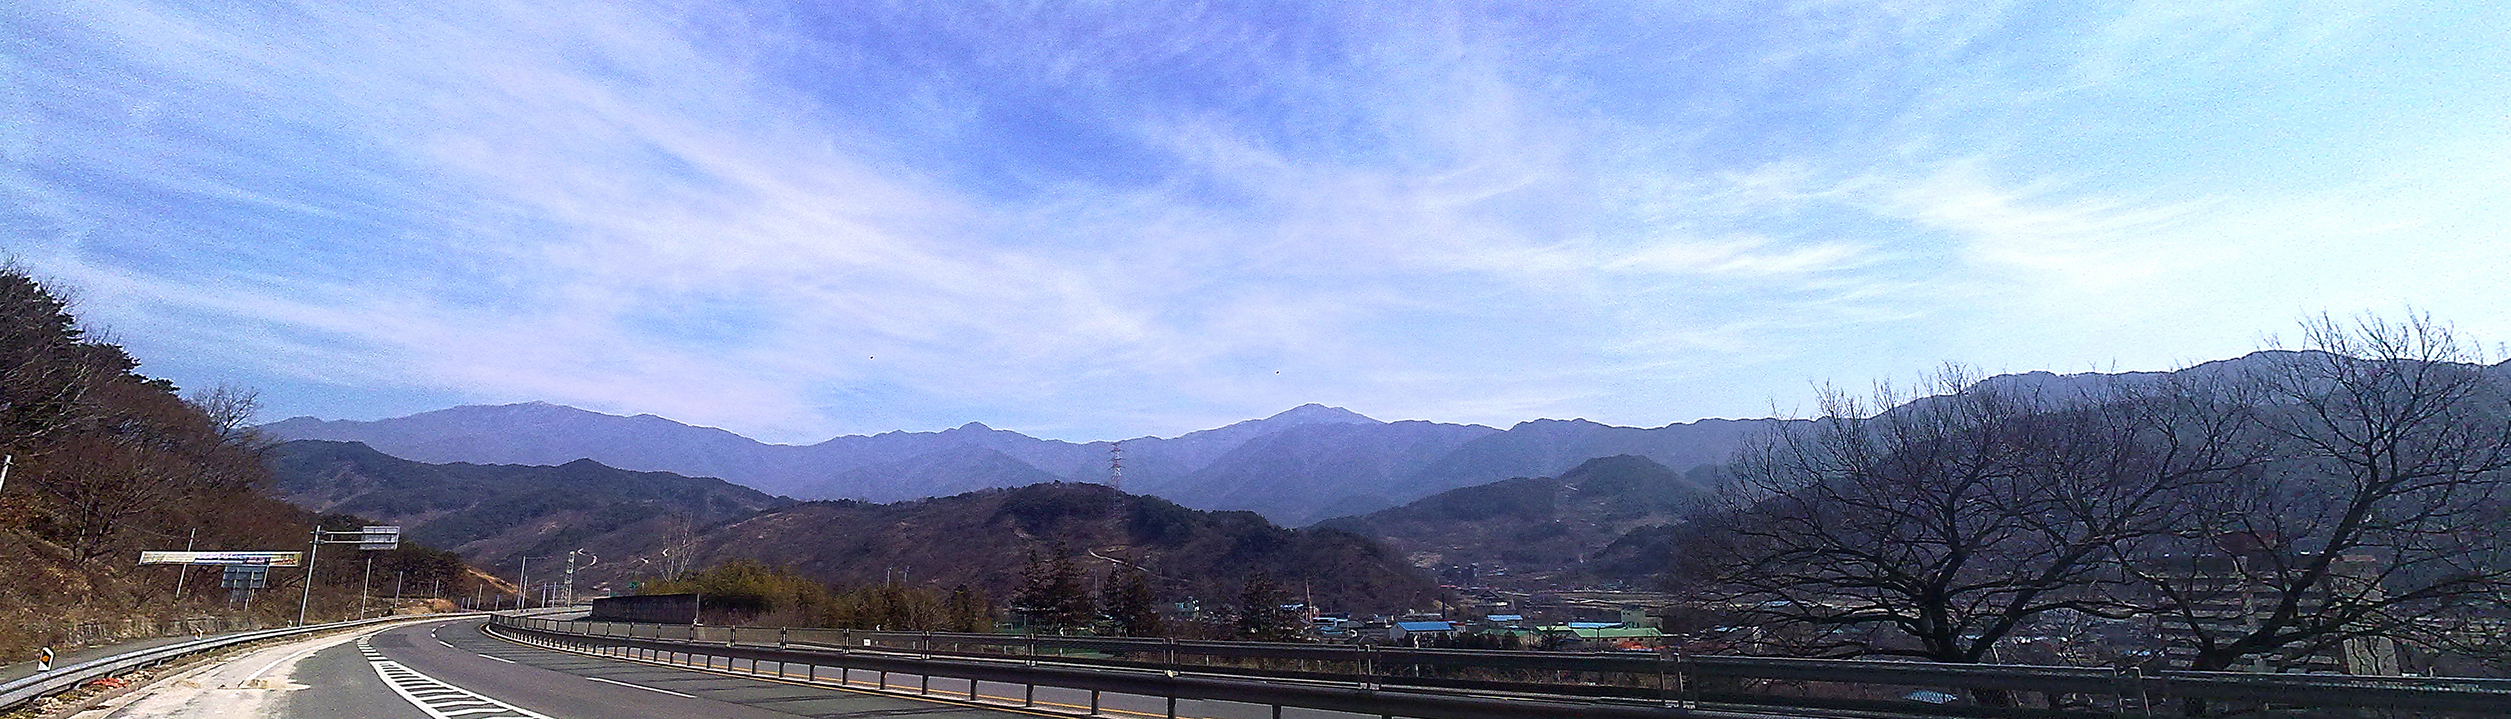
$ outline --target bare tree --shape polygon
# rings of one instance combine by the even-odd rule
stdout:
[[[264,449],[272,442],[253,429],[252,421],[260,410],[259,392],[252,388],[234,384],[221,384],[191,394],[184,400],[206,418],[211,432],[234,446],[253,451]]]
[[[1744,455],[1737,464],[1738,487],[1696,563],[1716,596],[1792,651],[1832,656],[1889,655],[1958,663],[1989,662],[1997,643],[2043,614],[2067,610],[2118,619],[2139,608],[2124,597],[2129,576],[2115,562],[2121,551],[2174,528],[2176,497],[2188,488],[2223,482],[2261,462],[2263,453],[2197,389],[2169,382],[2141,388],[2108,387],[2055,401],[2024,385],[1985,386],[1955,367],[1929,378],[1935,396],[1909,401],[1886,388],[1867,401],[1831,393],[1821,421],[1795,426]]]
[[[2481,603],[2497,602],[2511,582],[2511,556],[2498,524],[2511,475],[2511,389],[2482,365],[2482,356],[2448,327],[2419,314],[2399,323],[2368,317],[2346,323],[2323,317],[2305,325],[2308,350],[2264,356],[2270,362],[2241,379],[2260,403],[2253,420],[2279,443],[2279,458],[2262,481],[2227,484],[2188,494],[2186,523],[2173,541],[2125,563],[2148,590],[2165,632],[2194,651],[2187,666],[2206,671],[2249,665],[2285,669],[2340,651],[2363,672],[2396,662],[2392,640],[2438,644]]]

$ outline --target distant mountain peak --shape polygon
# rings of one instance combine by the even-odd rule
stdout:
[[[985,432],[992,431],[992,428],[980,422],[975,421],[971,421],[956,428],[952,431]]]
[[[1327,406],[1317,403],[1308,403],[1284,411],[1267,418],[1266,422],[1320,423],[1381,424],[1381,421],[1343,408]]]

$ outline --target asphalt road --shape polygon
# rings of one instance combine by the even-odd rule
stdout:
[[[911,717],[935,719],[1022,717],[1036,714],[861,693],[574,655],[514,644],[482,635],[478,619],[408,625],[264,649],[171,677],[115,704],[108,716],[117,719],[188,719],[192,717],[260,717],[267,719],[496,719],[508,718],[593,719],[632,717],[663,719],[790,719],[794,717]]]
[[[484,634],[475,618],[400,625],[266,647],[167,677],[109,705],[104,712],[80,716],[116,719],[192,719],[196,717],[252,717],[262,719],[600,719],[623,717],[666,719],[789,719],[793,717],[909,717],[934,719],[1066,716],[1085,710],[1092,698],[1086,691],[1038,687],[1033,699],[1053,714],[965,702],[972,688],[985,701],[1018,703],[1025,687],[937,677],[859,672],[844,677],[851,688],[835,686],[835,668],[784,667],[788,679],[742,675],[726,665],[711,671],[575,654],[513,643]],[[1166,698],[1105,693],[1099,697],[1100,715],[1125,719],[1168,716]],[[1270,707],[1182,701],[1176,716],[1219,719],[1270,719]],[[884,681],[891,690],[929,688],[935,698],[905,697],[875,692]],[[1290,719],[1321,719],[1345,716],[1290,708],[1281,715]]]

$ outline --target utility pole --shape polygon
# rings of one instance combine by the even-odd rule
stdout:
[[[365,567],[361,582],[360,607],[359,619],[365,619],[368,608],[368,591],[371,581],[373,554],[368,552],[365,559]]]
[[[527,604],[529,587],[528,580],[528,566],[529,556],[521,557],[521,562],[518,572],[518,601],[517,610],[525,608]]]
[[[0,488],[4,488],[6,479],[10,468],[13,464],[13,454],[7,455],[0,455]]]

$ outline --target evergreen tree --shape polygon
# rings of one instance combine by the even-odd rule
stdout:
[[[1123,567],[1109,573],[1102,585],[1101,602],[1105,612],[1105,617],[1118,633],[1128,636],[1150,637],[1164,635],[1165,631],[1156,609],[1148,573],[1137,567]]]
[[[1043,627],[1061,630],[1087,624],[1096,614],[1094,604],[1083,582],[1080,570],[1072,561],[1067,546],[1058,541],[1049,557],[1032,550],[1022,573],[1022,584],[1014,600],[1014,610],[1022,615],[1032,628]]]
[[[1241,638],[1257,641],[1287,642],[1300,640],[1303,634],[1299,615],[1284,606],[1289,602],[1289,596],[1273,582],[1267,573],[1257,572],[1246,581],[1238,606],[1236,629]]]
[[[982,592],[962,584],[954,587],[945,603],[947,630],[957,632],[979,633],[993,631],[994,619],[992,609]]]

